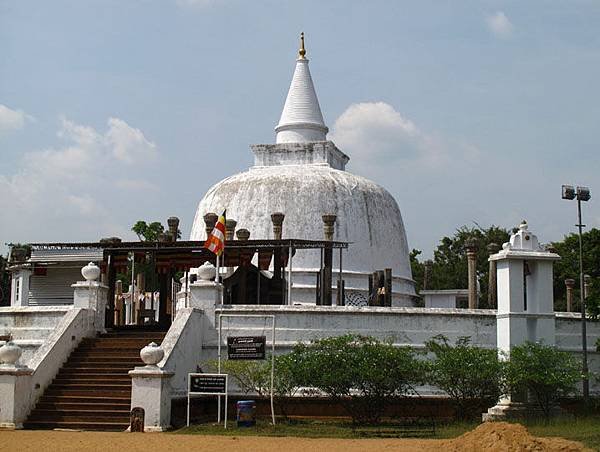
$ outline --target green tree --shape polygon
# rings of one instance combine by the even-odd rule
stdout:
[[[480,286],[480,306],[485,307],[487,303],[489,268],[488,260],[489,252],[487,248],[489,244],[494,243],[500,246],[510,238],[509,231],[501,227],[493,225],[487,228],[464,226],[456,230],[455,234],[451,237],[446,236],[442,238],[434,253],[433,265],[429,280],[428,290],[468,288],[468,272],[466,251],[465,247],[467,240],[473,240],[477,246],[477,268]],[[411,266],[418,289],[423,286],[424,263],[417,261],[420,250],[412,250],[411,255]]]
[[[527,342],[511,349],[509,361],[506,363],[505,372],[506,383],[511,393],[519,393],[525,390],[529,393],[542,411],[545,417],[549,418],[554,407],[561,397],[568,396],[576,391],[576,386],[582,377],[580,369],[580,365],[570,353],[561,351],[555,347],[537,343]]]
[[[561,258],[554,266],[554,286],[555,308],[559,310],[566,310],[566,292],[565,279],[575,279],[576,283],[574,289],[575,303],[574,310],[580,311],[579,260],[579,235],[574,233],[565,236],[563,240],[552,244]],[[593,319],[598,319],[600,312],[600,267],[598,263],[600,259],[600,229],[593,228],[582,234],[583,252],[583,262],[584,272],[591,276],[591,287],[586,302],[588,313]]]
[[[414,386],[423,380],[423,364],[416,359],[415,352],[407,347],[396,347],[391,344],[381,342],[371,337],[350,334],[342,336],[321,339],[308,344],[297,343],[289,357],[294,363],[294,379],[297,386],[313,388],[341,403],[352,418],[354,423],[378,423],[387,405],[396,398],[415,392]]]
[[[428,382],[446,392],[453,402],[457,418],[462,419],[472,419],[480,415],[486,409],[496,403],[502,393],[502,386],[503,366],[495,349],[485,349],[471,345],[469,337],[462,337],[458,339],[455,345],[451,345],[446,337],[438,334],[426,343],[427,350],[433,354],[434,358],[429,365]]]
[[[146,241],[153,242],[158,241],[159,234],[163,233],[165,229],[163,225],[159,222],[154,222],[148,223],[142,220],[138,220],[131,229],[138,237],[140,241]]]

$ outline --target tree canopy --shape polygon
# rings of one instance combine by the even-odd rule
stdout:
[[[487,307],[487,302],[489,267],[488,262],[489,252],[487,248],[488,244],[495,243],[499,247],[510,238],[509,231],[501,227],[493,225],[487,228],[464,226],[456,230],[452,237],[444,236],[435,250],[427,288],[435,290],[464,288],[468,288],[468,274],[466,245],[468,240],[472,240],[477,249],[477,271],[480,284],[480,306]],[[414,249],[410,255],[413,277],[417,283],[417,290],[422,290],[425,267],[425,263],[418,261],[417,256],[422,252]]]
[[[579,241],[578,234],[574,233],[565,236],[562,241],[551,243],[562,259],[554,264],[554,286],[555,308],[565,311],[566,303],[566,292],[565,279],[572,279],[576,280],[574,291],[575,310],[580,311],[579,256]],[[600,311],[600,229],[593,228],[582,234],[583,244],[583,263],[584,273],[591,277],[591,286],[586,301],[589,315],[593,318],[598,318]]]
[[[468,288],[468,272],[466,250],[466,240],[473,240],[477,247],[477,272],[480,285],[480,307],[487,307],[489,268],[488,262],[489,252],[487,247],[491,242],[500,246],[510,238],[509,230],[493,225],[487,228],[464,226],[456,230],[453,236],[442,238],[435,251],[427,288],[432,290]],[[553,283],[555,310],[560,311],[566,310],[566,294],[565,279],[572,279],[576,281],[574,292],[575,310],[579,310],[579,243],[577,234],[573,233],[565,236],[563,240],[551,244],[562,258],[554,264],[554,279]],[[589,316],[595,319],[600,317],[600,250],[600,229],[593,228],[583,234],[583,260],[584,272],[592,278],[586,302]],[[410,254],[411,268],[417,291],[422,290],[425,270],[425,262],[419,260],[420,250],[413,249]]]
[[[140,241],[158,241],[159,234],[163,233],[165,229],[163,225],[159,222],[154,222],[148,223],[142,220],[138,220],[131,229],[138,237]]]

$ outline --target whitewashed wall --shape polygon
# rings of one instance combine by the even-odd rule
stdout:
[[[0,308],[0,335],[10,335],[15,343],[21,347],[23,352],[19,362],[23,365],[29,365],[30,361],[38,349],[46,340],[59,324],[70,308],[53,306],[55,307],[4,307]],[[0,340],[0,346],[5,343]]]
[[[438,334],[443,334],[452,341],[464,336],[469,336],[473,344],[487,348],[496,348],[496,312],[492,310],[403,308],[381,308],[274,306],[236,306],[217,309],[215,314],[259,314],[276,316],[276,348],[282,352],[289,350],[296,342],[352,333],[374,336],[382,340],[390,340],[397,345],[407,345],[422,350],[426,341]],[[581,332],[578,314],[556,313],[556,344],[560,349],[574,353],[579,358]],[[223,318],[223,342],[228,335],[265,335],[269,344],[271,335],[269,321],[257,318],[239,318]],[[588,322],[588,346],[589,366],[591,371],[600,374],[600,353],[595,351],[595,342],[600,336],[600,322]],[[215,358],[217,346],[216,336],[213,331],[205,329],[203,335],[203,347],[202,360]],[[593,379],[590,386],[593,393],[600,394],[600,384]]]

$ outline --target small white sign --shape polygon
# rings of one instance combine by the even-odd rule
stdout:
[[[187,426],[190,426],[190,399],[193,397],[207,395],[215,395],[219,397],[218,412],[217,420],[220,424],[220,418],[221,414],[220,409],[220,396],[225,396],[224,419],[224,428],[227,428],[228,385],[228,374],[212,373],[189,373],[188,376],[187,413]]]

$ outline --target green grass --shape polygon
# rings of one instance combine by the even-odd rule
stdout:
[[[358,436],[354,435],[351,422],[306,420],[280,421],[275,426],[266,421],[258,420],[256,427],[250,427],[238,428],[235,422],[228,422],[228,428],[224,429],[223,424],[210,423],[200,424],[182,428],[173,433],[213,435],[238,436],[277,436],[281,437],[285,436],[319,438],[354,438]]]
[[[536,422],[529,422],[525,424],[530,432],[536,436],[541,436],[550,437],[557,436],[576,441],[580,441],[588,447],[594,450],[600,451],[600,416],[588,416],[584,417],[580,417],[562,418],[554,419],[547,423],[542,421]]]
[[[274,426],[266,421],[259,420],[255,427],[238,428],[235,422],[229,422],[226,430],[222,424],[210,423],[200,424],[182,428],[173,433],[235,436],[272,436],[285,437],[283,436],[318,438],[359,438],[377,436],[426,436],[408,434],[409,427],[400,427],[396,424],[386,423],[376,426],[361,426],[357,429],[350,421],[328,420],[324,421],[307,419],[296,419],[285,422],[281,421]],[[433,437],[431,434],[425,437]]]
[[[275,427],[266,421],[260,420],[256,427],[244,428],[238,428],[234,421],[228,422],[228,428],[224,429],[222,424],[208,423],[195,425],[177,430],[172,433],[188,434],[238,436],[259,436],[325,438],[360,438],[376,436],[418,437],[434,439],[448,439],[457,437],[477,427],[480,423],[458,422],[436,425],[435,434],[414,435],[406,434],[407,427],[399,426],[392,423],[385,423],[379,426],[363,426],[355,429],[350,421],[297,419],[288,422],[280,421]],[[549,437],[557,436],[568,439],[581,442],[591,449],[600,451],[600,416],[589,416],[585,417],[566,417],[554,419],[547,423],[543,421],[531,421],[523,423],[534,436]]]

